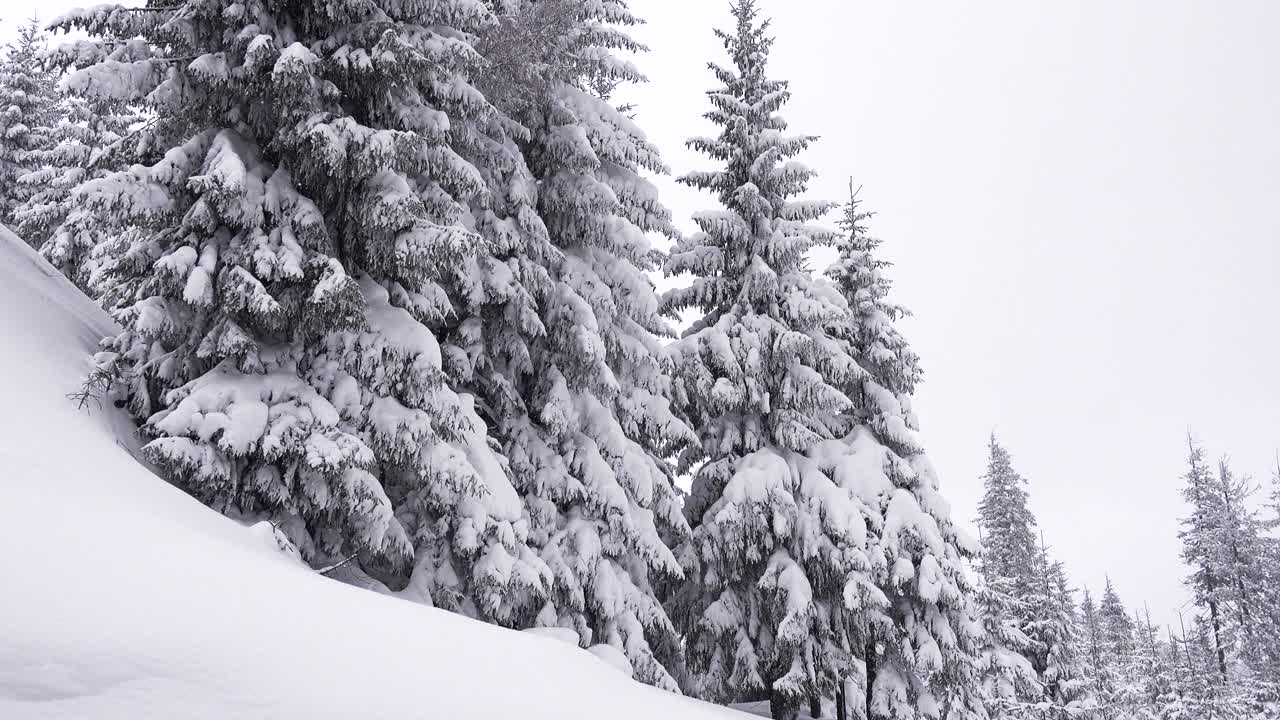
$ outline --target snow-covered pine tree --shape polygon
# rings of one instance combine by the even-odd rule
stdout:
[[[1015,618],[1017,614],[1005,580],[997,578],[992,585],[982,578],[977,595],[977,606],[981,613],[984,631],[980,666],[981,694],[987,715],[992,719],[1025,717],[1029,704],[1026,699],[1038,697],[1042,692],[1035,669],[1027,658],[1031,654],[1032,642],[1021,630]]]
[[[849,312],[832,331],[849,345],[848,353],[856,359],[862,371],[848,391],[856,410],[843,417],[850,427],[869,426],[879,440],[902,458],[923,453],[916,435],[918,424],[911,408],[911,396],[923,374],[918,358],[896,326],[897,321],[911,315],[906,308],[889,300],[892,283],[885,271],[892,265],[876,253],[883,241],[868,231],[867,222],[873,214],[862,209],[857,190],[851,184],[849,201],[844,205],[840,226],[842,234],[837,246],[838,257],[825,273],[847,304]]]
[[[1235,474],[1226,459],[1221,459],[1217,476],[1217,489],[1221,499],[1221,517],[1218,523],[1218,555],[1219,575],[1223,581],[1223,594],[1227,610],[1225,623],[1239,669],[1235,680],[1244,685],[1257,678],[1275,678],[1280,669],[1280,656],[1276,652],[1280,645],[1280,610],[1271,601],[1275,593],[1268,565],[1268,545],[1265,522],[1253,507],[1257,488],[1248,477]]]
[[[1002,578],[1008,581],[1012,593],[1016,598],[1030,599],[1036,587],[1036,563],[1039,556],[1035,533],[1035,518],[1029,507],[1028,483],[1013,467],[1010,455],[992,434],[990,438],[988,468],[982,479],[985,492],[979,504],[978,522],[983,534],[983,569],[989,579]],[[1019,622],[1027,622],[1028,616],[1018,617]]]
[[[1221,533],[1220,526],[1223,515],[1222,498],[1211,471],[1204,459],[1203,450],[1188,436],[1189,451],[1187,472],[1184,476],[1183,498],[1191,508],[1190,514],[1181,520],[1182,559],[1193,571],[1187,580],[1196,604],[1207,612],[1212,631],[1216,660],[1216,670],[1224,681],[1227,675],[1224,596],[1225,589],[1220,566]]]
[[[1082,658],[1077,615],[1073,594],[1062,563],[1052,560],[1042,540],[1035,571],[1043,578],[1036,584],[1031,600],[1031,622],[1029,636],[1040,647],[1043,667],[1037,668],[1039,680],[1043,688],[1041,717],[1056,718],[1067,718],[1085,713],[1092,704],[1089,698],[1089,686]]]
[[[1241,712],[1241,703],[1233,685],[1218,672],[1217,648],[1213,635],[1212,621],[1202,614],[1197,614],[1193,619],[1192,626],[1186,638],[1186,649],[1189,654],[1193,673],[1191,681],[1191,692],[1198,717],[1228,720],[1255,720],[1255,718]]]
[[[1121,719],[1133,710],[1133,658],[1136,646],[1135,623],[1120,598],[1112,582],[1108,576],[1097,610],[1097,618],[1100,636],[1100,649],[1104,665],[1102,670],[1108,691],[1105,696],[1099,698],[1099,704],[1103,707],[1105,716]]]
[[[1189,654],[1185,652],[1185,641],[1175,636],[1171,628],[1167,628],[1164,646],[1165,654],[1163,661],[1168,679],[1165,692],[1159,699],[1159,716],[1161,720],[1198,720],[1194,699],[1189,693],[1192,683],[1192,671],[1188,663]]]
[[[1258,585],[1262,595],[1255,605],[1263,611],[1257,621],[1259,630],[1255,655],[1260,661],[1249,681],[1257,715],[1267,718],[1280,718],[1280,457],[1277,457],[1277,467],[1272,474],[1272,486],[1261,523],[1261,541],[1262,559],[1260,563],[1262,582]]]
[[[583,644],[608,643],[625,653],[640,681],[675,691],[680,652],[678,635],[658,599],[658,586],[682,577],[670,544],[688,535],[669,457],[694,436],[670,411],[670,374],[661,336],[671,336],[647,273],[658,266],[646,233],[674,234],[669,216],[643,171],[665,172],[657,152],[637,126],[607,100],[607,88],[642,78],[614,53],[641,49],[624,32],[637,21],[620,1],[511,0],[493,3],[499,20],[481,35],[479,46],[487,61],[479,82],[491,100],[515,122],[506,147],[489,147],[509,159],[498,172],[483,171],[492,189],[488,205],[470,210],[479,233],[490,239],[490,251],[475,259],[470,290],[460,304],[464,318],[450,335],[449,371],[482,399],[485,415],[510,462],[512,476],[531,517],[530,541],[552,573],[549,599],[527,624],[561,626],[575,630]]]
[[[1016,650],[1025,653],[1035,671],[1038,682],[1021,687],[1025,693],[1015,699],[1024,707],[1053,702],[1046,694],[1052,682],[1044,676],[1048,669],[1052,646],[1063,633],[1053,609],[1053,589],[1050,583],[1048,557],[1037,547],[1034,516],[1029,507],[1028,482],[1013,468],[1011,456],[992,434],[990,439],[987,471],[982,477],[984,492],[979,504],[978,524],[982,532],[983,548],[981,570],[988,585],[1005,593],[1010,599],[997,608],[1012,615],[987,623],[1010,622],[1024,634],[1028,641]]]
[[[272,519],[314,564],[350,557],[350,568],[410,588],[413,595],[499,622],[510,622],[541,601],[546,568],[526,548],[527,520],[469,399],[444,384],[441,351],[431,327],[450,315],[448,273],[480,244],[465,224],[465,202],[485,192],[479,173],[450,146],[458,126],[491,118],[494,110],[466,80],[479,61],[468,35],[492,18],[473,2],[351,4],[312,0],[283,6],[258,0],[228,5],[188,1],[135,8],[108,6],[72,12],[57,24],[99,38],[63,46],[64,61],[78,68],[67,86],[85,99],[142,105],[155,119],[137,135],[146,164],[85,183],[74,194],[102,219],[104,234],[125,230],[110,267],[122,334],[107,341],[98,365],[151,437],[145,453],[193,495],[228,514]]]
[[[73,190],[90,179],[103,178],[126,167],[135,160],[129,141],[129,128],[140,121],[140,116],[129,108],[109,102],[95,101],[68,93],[61,93],[51,127],[38,129],[49,140],[46,148],[28,154],[34,169],[18,179],[29,195],[13,215],[19,235],[38,248],[43,256],[92,297],[98,294],[90,282],[98,266],[93,252],[107,241],[97,234],[101,227],[92,209],[75,201]]]
[[[861,675],[862,717],[905,718],[939,700],[950,717],[980,716],[983,678],[993,678],[987,686],[1026,687],[1035,680],[1026,663],[1013,656],[1026,640],[1017,629],[996,625],[983,641],[982,625],[992,618],[981,611],[1007,599],[999,588],[973,588],[964,563],[977,549],[957,531],[917,435],[918,422],[911,408],[911,395],[922,374],[917,357],[894,324],[909,311],[889,301],[891,283],[884,270],[890,265],[876,254],[881,241],[869,233],[865,223],[871,214],[862,210],[853,186],[844,208],[837,260],[826,273],[848,309],[830,329],[859,370],[838,386],[852,401],[851,409],[836,418],[835,432],[853,453],[852,468],[879,457],[880,472],[837,472],[835,478],[860,501],[868,520],[868,573],[858,581],[873,585],[852,618],[865,622],[854,634],[855,679]],[[939,661],[937,666],[919,660],[928,656]],[[932,575],[938,582],[922,580]]]
[[[1102,623],[1097,606],[1090,591],[1086,587],[1083,592],[1080,607],[1080,634],[1086,659],[1087,674],[1091,682],[1094,701],[1102,710],[1098,713],[1100,717],[1107,718],[1106,708],[1115,691],[1116,681],[1112,660],[1106,653]]]
[[[1103,652],[1118,662],[1126,660],[1133,652],[1135,646],[1134,623],[1119,596],[1111,580],[1107,578],[1103,594],[1098,607],[1098,614]]]
[[[718,138],[695,138],[688,143],[724,165],[718,170],[693,172],[681,178],[682,183],[713,192],[724,209],[695,215],[700,231],[678,242],[665,268],[669,275],[692,274],[692,286],[671,290],[663,300],[668,312],[695,308],[705,313],[676,344],[679,408],[701,439],[680,455],[680,471],[694,471],[692,494],[685,509],[694,533],[682,553],[687,578],[673,602],[673,615],[684,632],[693,692],[719,702],[769,697],[774,718],[793,718],[806,699],[830,695],[849,669],[854,620],[849,614],[865,590],[857,578],[865,574],[866,512],[834,479],[813,452],[836,437],[840,414],[852,411],[851,400],[837,388],[861,373],[836,338],[826,333],[847,311],[816,285],[804,258],[809,248],[834,242],[834,233],[810,225],[831,207],[826,203],[797,200],[813,172],[791,159],[813,143],[813,137],[784,135],[788,125],[775,113],[790,97],[786,82],[768,79],[765,72],[772,41],[753,0],[734,3],[735,29],[717,32],[731,60],[730,67],[710,66],[723,87],[707,94],[713,108],[706,116],[722,129]],[[915,569],[906,558],[897,570],[914,580]],[[883,475],[882,465],[867,463],[869,471]],[[928,664],[941,660],[936,645]],[[934,560],[934,577],[943,574]]]
[[[1212,695],[1239,709],[1253,702],[1254,712],[1263,713],[1280,691],[1274,679],[1280,672],[1280,594],[1275,589],[1278,577],[1274,564],[1275,540],[1267,538],[1267,523],[1252,509],[1254,488],[1248,478],[1235,476],[1226,460],[1220,461],[1216,475],[1207,468],[1201,449],[1190,441],[1189,471],[1184,475],[1183,495],[1191,512],[1182,522],[1183,560],[1194,570],[1188,581],[1213,645],[1219,684],[1224,686]]]
[[[18,182],[19,178],[40,167],[41,159],[34,155],[51,144],[46,130],[56,124],[57,81],[56,73],[45,66],[42,57],[48,37],[35,17],[19,26],[17,39],[0,50],[0,225],[16,228],[14,212],[34,191],[34,187]],[[28,243],[36,243],[38,239],[27,237]]]
[[[1126,683],[1121,689],[1116,702],[1117,716],[1133,720],[1159,720],[1164,702],[1171,690],[1172,676],[1157,641],[1156,629],[1150,624],[1149,612],[1145,614],[1135,613],[1133,618],[1134,634],[1134,648],[1125,672]]]

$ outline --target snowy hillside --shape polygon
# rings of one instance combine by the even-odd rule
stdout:
[[[213,512],[158,479],[134,460],[127,421],[108,408],[79,411],[66,395],[80,387],[90,352],[111,321],[12,234],[0,227],[0,376],[7,409],[0,420],[0,657],[0,718],[218,718],[516,718],[534,720],[743,718],[742,714],[633,683],[602,659],[552,638],[513,632],[344,585],[315,574],[277,550],[269,527],[245,528]]]

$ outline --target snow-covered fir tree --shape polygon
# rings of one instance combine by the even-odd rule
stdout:
[[[1192,673],[1189,691],[1199,717],[1229,720],[1244,720],[1249,717],[1240,713],[1238,700],[1232,683],[1220,673],[1218,665],[1218,648],[1213,636],[1212,621],[1204,615],[1195,615],[1185,641]]]
[[[733,63],[710,67],[723,86],[708,94],[719,136],[689,141],[722,166],[686,175],[682,182],[714,193],[723,209],[694,216],[700,231],[678,243],[666,267],[669,275],[691,274],[692,284],[665,296],[667,310],[697,309],[704,314],[677,343],[680,409],[702,441],[681,456],[681,468],[695,470],[687,514],[695,529],[682,557],[689,578],[672,605],[686,636],[694,689],[717,701],[769,697],[774,717],[793,717],[805,699],[826,698],[843,677],[862,677],[861,697],[848,698],[857,717],[914,717],[981,709],[976,690],[980,622],[969,602],[963,544],[949,518],[932,470],[914,438],[908,395],[918,374],[913,356],[892,330],[874,258],[850,245],[850,280],[863,285],[848,296],[814,281],[804,259],[808,249],[835,241],[835,234],[811,226],[830,205],[798,199],[812,173],[794,159],[814,138],[790,135],[778,111],[790,96],[786,83],[768,78],[765,71],[772,41],[753,1],[734,4],[735,29],[718,33]]]
[[[63,60],[78,67],[67,87],[88,100],[142,105],[155,119],[138,133],[139,153],[151,161],[81,185],[73,197],[96,211],[104,235],[121,233],[110,262],[116,319],[124,329],[99,355],[99,369],[143,425],[147,456],[195,496],[229,515],[269,519],[316,565],[348,559],[348,569],[405,588],[410,596],[505,624],[541,605],[548,569],[527,547],[528,519],[469,397],[447,386],[434,326],[451,317],[449,273],[483,243],[465,221],[470,201],[487,192],[479,172],[451,145],[457,136],[491,121],[496,111],[466,79],[482,61],[469,41],[492,17],[472,2],[350,4],[317,0],[284,6],[258,1],[225,5],[190,1],[137,9],[109,5],[71,13],[57,24],[99,38],[62,47]]]
[[[1190,514],[1183,520],[1179,536],[1182,541],[1182,559],[1193,571],[1187,580],[1196,603],[1207,612],[1213,631],[1217,671],[1223,679],[1227,673],[1223,599],[1224,585],[1219,566],[1220,535],[1219,526],[1222,515],[1222,498],[1216,487],[1212,473],[1204,458],[1203,450],[1189,438],[1188,470],[1184,476],[1183,498],[1191,508]]]
[[[1102,651],[1116,662],[1125,662],[1133,652],[1135,644],[1134,631],[1134,623],[1111,581],[1108,577],[1098,607],[1098,617],[1101,630]]]
[[[848,306],[849,316],[842,316],[832,331],[843,341],[863,372],[856,374],[848,392],[857,410],[843,417],[850,426],[869,426],[881,442],[887,444],[902,458],[923,452],[915,435],[918,429],[916,419],[911,409],[911,396],[923,374],[918,358],[896,326],[897,321],[910,315],[907,309],[889,300],[892,283],[886,273],[891,264],[876,253],[882,241],[868,230],[867,223],[872,214],[862,209],[857,190],[850,186],[850,199],[844,204],[840,221],[841,237],[837,245],[838,257],[825,273]]]
[[[1027,699],[1041,696],[1041,689],[1035,669],[1028,657],[1031,653],[1033,643],[1022,631],[1016,619],[1015,601],[1010,595],[1007,582],[1000,578],[991,583],[983,578],[978,594],[978,605],[983,621],[984,633],[980,666],[981,692],[987,715],[992,718],[1023,717],[1030,705]]]
[[[1173,634],[1170,627],[1165,634],[1163,666],[1167,679],[1165,693],[1160,697],[1158,710],[1161,720],[1192,720],[1200,717],[1195,706],[1195,701],[1189,692],[1192,685],[1192,669],[1188,662],[1189,654],[1185,652],[1185,642]]]
[[[14,213],[33,191],[32,186],[20,183],[20,178],[41,166],[42,160],[37,154],[52,143],[46,131],[56,124],[57,82],[56,72],[45,66],[42,55],[47,43],[47,36],[38,19],[33,17],[19,26],[17,39],[0,50],[0,224],[17,229]],[[37,242],[32,238],[26,238],[29,243]]]
[[[1097,704],[1102,710],[1103,717],[1120,719],[1133,709],[1129,702],[1135,644],[1135,624],[1112,582],[1108,576],[1096,610],[1097,639],[1100,662],[1097,671],[1101,688],[1097,698]]]
[[[1218,679],[1223,688],[1217,695],[1234,698],[1238,706],[1248,705],[1254,697],[1260,711],[1279,691],[1275,679],[1280,671],[1280,612],[1277,608],[1276,574],[1273,563],[1273,541],[1267,537],[1267,522],[1253,509],[1252,494],[1256,491],[1248,478],[1235,475],[1226,459],[1219,462],[1216,474],[1210,470],[1199,447],[1191,441],[1187,471],[1184,475],[1183,496],[1190,508],[1180,531],[1183,559],[1193,570],[1187,581],[1204,621],[1214,649]]]
[[[1082,648],[1085,658],[1086,674],[1090,681],[1091,693],[1097,706],[1105,706],[1113,692],[1115,684],[1114,671],[1110,659],[1105,653],[1102,625],[1097,606],[1089,589],[1085,588],[1082,594],[1079,617],[1079,633]],[[1101,717],[1106,717],[1105,709],[1097,714]]]
[[[1277,463],[1271,479],[1271,488],[1261,521],[1261,551],[1259,591],[1261,596],[1255,606],[1262,611],[1257,621],[1259,629],[1256,648],[1257,667],[1252,672],[1250,693],[1259,707],[1259,713],[1265,718],[1280,718],[1280,456]]]
[[[100,258],[94,252],[110,241],[97,234],[101,227],[93,209],[75,201],[74,190],[84,182],[122,170],[135,160],[129,141],[129,128],[140,121],[139,114],[110,102],[96,101],[62,92],[52,119],[54,126],[39,130],[48,140],[47,147],[29,154],[33,169],[18,179],[28,195],[13,215],[19,235],[38,248],[46,259],[91,296],[99,295],[91,283]]]
[[[1027,633],[1037,646],[1035,661],[1041,664],[1036,669],[1043,692],[1039,717],[1064,718],[1085,714],[1092,705],[1082,654],[1082,645],[1078,630],[1077,608],[1064,566],[1050,557],[1047,548],[1042,541],[1036,564],[1037,582],[1030,600],[1032,620]]]
[[[978,523],[983,535],[983,548],[982,569],[989,579],[999,578],[1008,582],[1011,591],[1016,597],[1030,599],[1036,585],[1036,563],[1038,556],[1035,528],[1036,521],[1029,507],[1028,483],[1013,467],[1010,454],[997,440],[993,434],[990,440],[987,472],[982,476],[984,492],[979,505]],[[1024,623],[1028,617],[1024,614],[1017,619]]]
[[[1036,520],[1029,507],[1028,482],[1014,469],[1009,452],[992,435],[987,472],[983,475],[984,493],[979,506],[979,525],[982,530],[984,547],[981,569],[989,586],[1003,590],[1010,598],[1000,609],[1013,615],[1005,619],[1014,623],[1029,639],[1023,649],[1036,674],[1037,682],[1019,699],[1023,716],[1065,716],[1083,711],[1089,704],[1077,647],[1075,609],[1064,569],[1050,557],[1042,540],[1038,547],[1034,531]]]
[[[1218,556],[1227,616],[1225,623],[1238,666],[1238,680],[1245,683],[1252,677],[1274,678],[1280,669],[1280,657],[1275,653],[1280,646],[1280,610],[1272,602],[1275,596],[1273,576],[1270,571],[1266,523],[1254,508],[1254,496],[1257,490],[1249,477],[1236,474],[1225,458],[1218,463],[1217,489],[1221,499],[1221,517],[1218,523]]]
[[[634,123],[608,101],[607,89],[642,78],[613,53],[640,49],[624,32],[637,21],[621,2],[546,1],[493,3],[498,20],[481,34],[479,46],[486,57],[479,84],[511,122],[504,146],[469,147],[463,152],[498,154],[504,162],[482,164],[491,191],[487,203],[470,208],[475,227],[491,243],[460,275],[468,290],[459,300],[461,320],[447,338],[450,375],[477,394],[531,518],[529,541],[551,572],[547,601],[523,625],[561,626],[574,630],[583,644],[610,643],[625,654],[641,680],[674,691],[680,659],[679,637],[659,600],[659,587],[682,577],[670,544],[688,535],[669,457],[694,435],[670,410],[670,373],[661,337],[671,335],[647,273],[658,266],[646,233],[673,234],[669,213],[642,172],[665,172],[657,152]]]
[[[1015,628],[999,627],[995,637],[984,633],[982,608],[1003,599],[990,588],[974,588],[964,565],[976,548],[955,529],[932,467],[917,436],[918,422],[911,408],[911,395],[922,374],[917,357],[894,323],[910,313],[888,299],[891,283],[885,272],[890,264],[876,254],[881,242],[865,227],[870,214],[862,209],[851,184],[850,200],[844,205],[837,259],[826,273],[848,309],[830,329],[860,370],[838,387],[852,400],[851,410],[836,417],[838,435],[842,433],[856,455],[864,445],[883,455],[880,465],[883,474],[865,473],[842,479],[842,487],[852,490],[867,511],[869,576],[873,591],[861,606],[867,629],[856,635],[854,679],[861,677],[862,717],[909,718],[940,699],[944,713],[954,718],[982,716],[984,677],[997,676],[989,688],[1007,680],[1014,686],[1027,682],[1026,663],[1018,661],[1011,650],[1026,641]],[[922,580],[937,563],[939,584]],[[937,665],[917,660],[933,656]],[[906,568],[917,569],[913,583]]]
[[[1155,642],[1155,630],[1151,626],[1148,617],[1135,613],[1133,617],[1134,637],[1133,650],[1122,670],[1123,682],[1112,702],[1109,712],[1112,716],[1129,720],[1156,720],[1159,716],[1161,701],[1166,689],[1164,685],[1169,679],[1162,669],[1162,660]]]
[[[716,31],[731,59],[730,67],[710,66],[723,87],[707,94],[713,108],[706,116],[723,130],[717,138],[695,138],[688,143],[724,166],[683,176],[682,183],[712,192],[724,208],[694,216],[700,231],[678,242],[666,266],[668,275],[693,274],[692,286],[669,291],[663,302],[670,312],[695,308],[705,313],[676,344],[679,408],[701,439],[680,456],[681,471],[695,470],[686,512],[694,532],[682,555],[688,578],[675,599],[673,613],[684,631],[693,692],[719,702],[769,697],[774,718],[792,718],[811,696],[827,694],[846,673],[854,651],[848,607],[863,591],[852,579],[866,571],[864,512],[811,455],[818,445],[835,437],[834,419],[852,403],[835,385],[858,371],[838,341],[825,332],[844,311],[818,288],[804,260],[808,249],[835,241],[834,233],[808,224],[826,213],[830,204],[797,200],[812,172],[792,159],[815,138],[783,135],[787,124],[776,113],[789,97],[786,82],[769,79],[764,72],[772,42],[752,0],[733,4],[734,30]]]

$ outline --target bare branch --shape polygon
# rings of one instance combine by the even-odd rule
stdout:
[[[357,555],[351,555],[346,559],[334,564],[321,569],[317,570],[318,574],[326,575],[350,563],[357,558]]]
[[[75,401],[79,410],[84,410],[91,404],[95,405],[100,410],[102,406],[102,399],[109,390],[112,382],[111,374],[101,369],[96,369],[86,377],[80,389],[67,395],[68,399]]]

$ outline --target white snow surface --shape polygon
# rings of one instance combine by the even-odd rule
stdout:
[[[8,405],[0,420],[0,719],[91,718],[98,720],[145,718],[416,718],[556,720],[742,719],[735,711],[680,697],[633,682],[618,671],[617,658],[597,656],[549,637],[513,632],[318,576],[280,549],[268,526],[248,528],[212,512],[154,475],[136,460],[137,446],[129,421],[111,406],[81,410],[66,395],[80,387],[97,340],[113,330],[103,313],[12,234],[0,227],[0,389]]]

